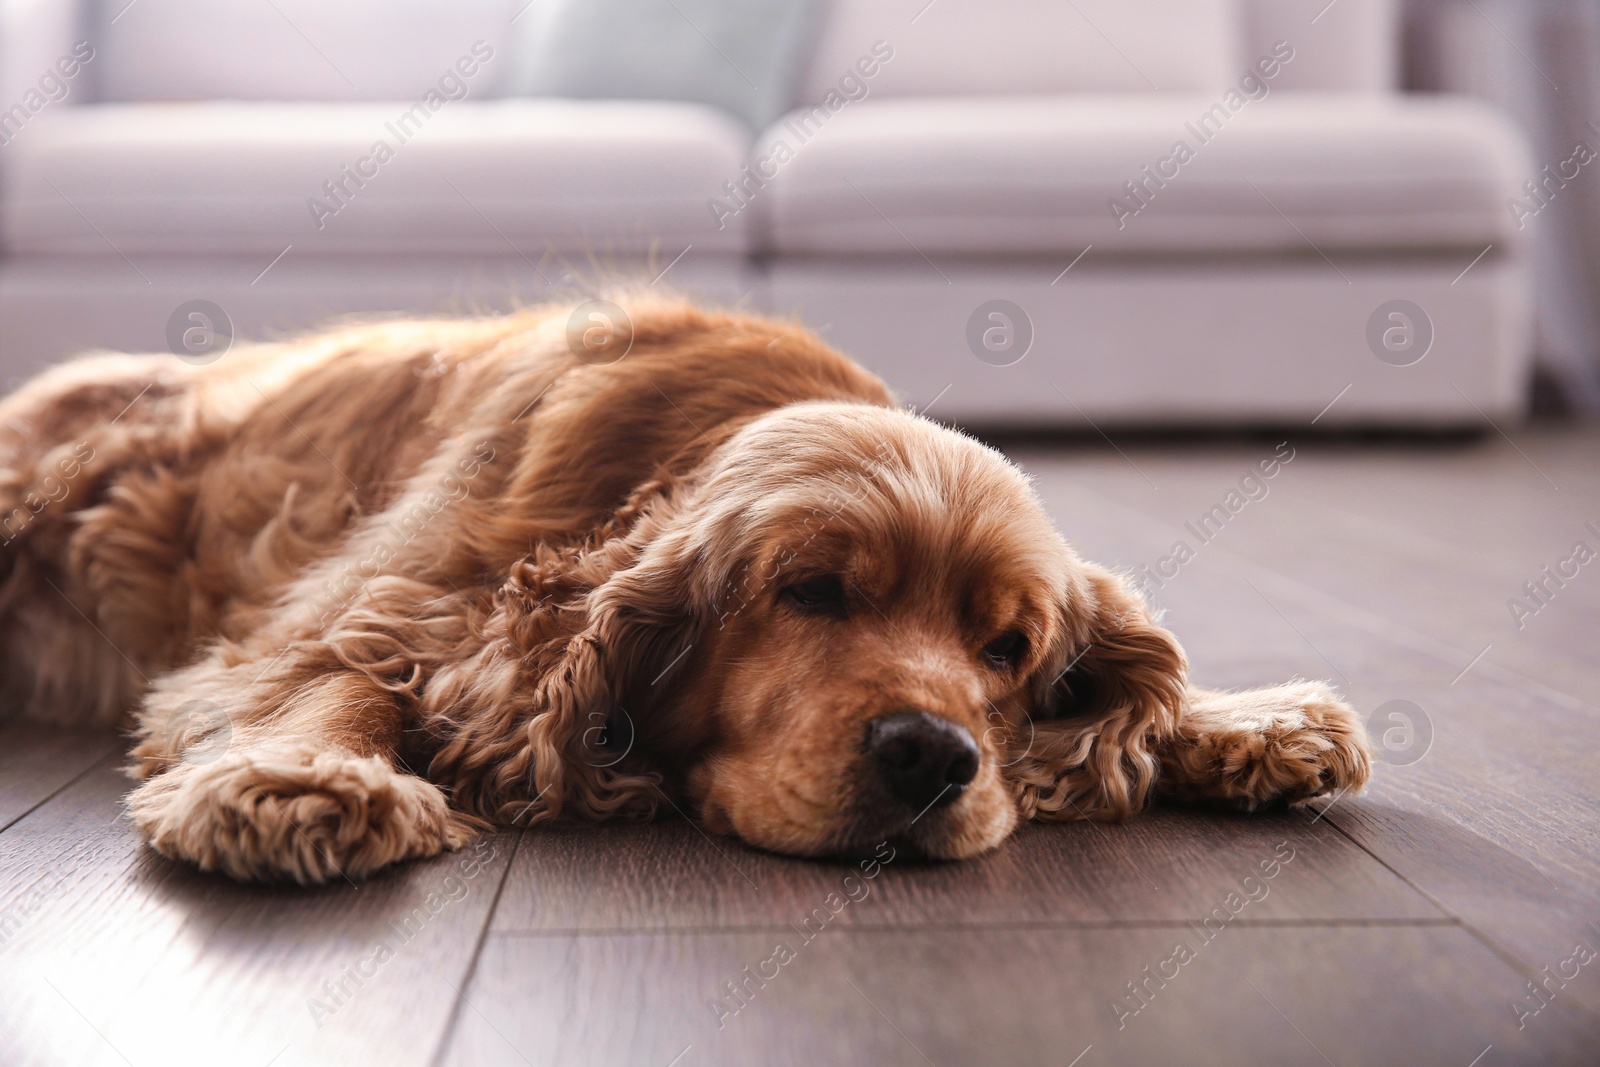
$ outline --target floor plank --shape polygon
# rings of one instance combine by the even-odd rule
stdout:
[[[0,950],[0,1003],[5,1004],[0,1063],[153,1064],[176,1062],[292,1065],[357,1063],[427,1064],[447,1027],[517,838],[498,834],[474,849],[409,866],[360,886],[340,884],[313,891],[241,885],[164,860],[138,844],[119,807],[128,782],[114,769],[102,767],[0,835],[0,911],[24,919]]]
[[[1504,602],[1600,510],[1600,432],[1561,432],[1440,449],[1296,440],[1297,458],[1156,596],[1206,685],[1251,685],[1301,675],[1334,678],[1365,714],[1399,698],[1419,705],[1432,734],[1420,760],[1382,762],[1370,793],[1316,812],[1242,816],[1160,809],[1120,826],[1029,826],[994,854],[965,864],[921,864],[899,856],[871,878],[846,882],[847,866],[779,857],[704,836],[687,822],[495,836],[484,849],[407,867],[367,884],[311,891],[242,886],[164,861],[138,845],[121,815],[116,739],[0,726],[0,1064],[221,1062],[246,1064],[711,1063],[1152,1063],[1592,1063],[1600,1038],[1600,959],[1573,970],[1575,943],[1600,947],[1600,680],[1593,649],[1600,622],[1600,563],[1586,569],[1518,632]],[[1153,562],[1273,446],[1269,443],[1019,451],[1059,525],[1089,558],[1131,566]],[[745,1005],[710,1006],[782,941],[796,953]],[[1182,940],[1196,957],[1163,985],[1147,978]],[[1112,1006],[1143,979],[1155,995],[1132,1016]],[[1283,842],[1295,851],[1270,880],[1259,869]],[[1542,981],[1550,1004],[1530,998],[1529,981]]]
[[[1597,675],[1589,659],[1541,635],[1508,670],[1488,657],[1467,670],[1474,651],[1461,638],[1467,603],[1492,600],[1495,578],[1465,577],[1419,557],[1397,566],[1382,539],[1360,540],[1322,520],[1320,499],[1355,509],[1383,467],[1367,456],[1368,481],[1338,469],[1352,484],[1334,493],[1319,458],[1311,453],[1280,473],[1275,495],[1297,477],[1307,500],[1272,495],[1243,513],[1154,594],[1190,651],[1198,676],[1214,685],[1247,685],[1279,680],[1289,672],[1333,679],[1369,715],[1396,698],[1419,705],[1433,737],[1424,758],[1407,765],[1382,764],[1368,798],[1341,803],[1328,818],[1399,874],[1511,955],[1529,977],[1570,955],[1576,939],[1592,941],[1600,911],[1600,778],[1593,769],[1600,746],[1600,720],[1586,705]],[[1128,561],[1158,558],[1232,471],[1247,469],[1248,448],[1191,461],[1136,452],[1128,458],[1162,489],[1157,493],[1119,457],[1069,469],[1047,462],[1038,473],[1042,490],[1057,513],[1075,515],[1074,534],[1091,556]],[[1530,538],[1551,527],[1555,496],[1524,467],[1504,466],[1495,477],[1484,477],[1482,456],[1473,493],[1454,485],[1454,512],[1440,506],[1435,461],[1393,460],[1429,505],[1394,521],[1442,538],[1451,515],[1503,514],[1476,504],[1521,492],[1524,513],[1489,541],[1490,554],[1513,552],[1516,537]],[[1600,982],[1573,983],[1572,999],[1600,1013]],[[1582,608],[1591,592],[1575,585],[1568,603]]]
[[[1469,1064],[1492,1044],[1495,1065],[1592,1063],[1592,1033],[1556,1000],[1519,1029],[1509,1004],[1524,992],[1521,979],[1466,933],[1452,926],[1223,928],[1210,942],[1192,929],[966,930],[836,930],[807,941],[782,926],[766,933],[494,937],[487,943],[445,1064],[799,1064],[870,1065],[1149,1064],[1153,1063],[1315,1065]],[[1142,1000],[1127,988],[1151,974]]]
[[[0,832],[99,762],[110,758],[122,750],[122,740],[110,732],[64,731],[29,723],[12,721],[0,725]]]
[[[1213,556],[1231,554],[1260,564],[1322,594],[1345,613],[1404,645],[1450,649],[1451,677],[1487,646],[1494,646],[1476,668],[1566,693],[1600,717],[1600,673],[1592,668],[1593,635],[1600,630],[1600,561],[1582,568],[1519,626],[1507,605],[1512,598],[1527,599],[1523,586],[1569,553],[1580,538],[1599,554],[1600,503],[1600,478],[1577,479],[1552,460],[1564,452],[1530,445],[1541,465],[1560,471],[1567,489],[1554,492],[1512,449],[1478,446],[1441,455],[1352,451],[1335,445],[1299,442],[1296,459],[1266,484],[1267,496],[1246,506],[1207,544],[1189,528],[1273,450],[1267,446],[1202,451],[1190,457],[1132,451],[1136,470],[1114,455],[1075,465],[1045,456],[1038,468],[1074,502],[1062,524],[1069,537],[1082,541],[1105,522],[1139,534],[1137,548],[1123,536],[1089,550],[1091,557],[1133,568],[1157,563],[1181,539],[1194,546],[1197,558],[1156,594],[1164,602]]]
[[[839,924],[853,926],[974,926],[1182,922],[1211,911],[1231,892],[1260,895],[1249,910],[1250,920],[1441,920],[1444,914],[1313,814],[1283,812],[1257,817],[1162,809],[1114,827],[1089,823],[1026,826],[996,853],[958,864],[921,863],[903,857],[866,869],[846,863],[797,860],[750,849],[728,839],[709,840],[689,823],[542,831],[528,836],[517,857],[492,926],[495,933],[530,931],[686,930],[800,923],[828,898],[861,900],[836,907]]]

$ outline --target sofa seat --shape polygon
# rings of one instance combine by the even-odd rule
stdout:
[[[741,219],[716,225],[705,201],[744,164],[749,138],[744,128],[712,109],[680,103],[501,100],[457,102],[406,120],[410,103],[312,104],[231,102],[136,104],[57,109],[44,115],[5,149],[4,248],[12,255],[47,256],[118,253],[137,262],[144,255],[275,255],[292,243],[297,257],[357,254],[522,256],[536,262],[551,246],[570,252],[625,256],[654,252],[668,259],[692,243],[698,253],[744,254],[746,237]]]
[[[1098,256],[1119,253],[1304,253],[1342,251],[1478,250],[1512,242],[1518,231],[1506,201],[1535,171],[1515,130],[1491,108],[1466,100],[1311,94],[1268,95],[1229,112],[1216,94],[1184,95],[872,99],[836,111],[795,112],[764,133],[755,150],[755,178],[747,197],[758,240],[769,254],[1013,257],[1029,254],[1072,257],[1092,243]]]

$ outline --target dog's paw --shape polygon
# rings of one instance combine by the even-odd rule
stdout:
[[[474,835],[473,821],[451,812],[440,789],[419,777],[396,772],[381,761],[305,744],[281,743],[229,752],[210,763],[182,763],[142,784],[128,799],[129,812],[142,835],[159,853],[243,880],[282,881],[315,884],[342,877],[356,879],[394,862],[434,855],[463,845]]]
[[[1320,797],[1359,793],[1371,776],[1372,758],[1367,735],[1356,712],[1323,682],[1301,682],[1248,694],[1248,704],[1238,708],[1226,726],[1207,734],[1205,754],[1214,778],[1207,792],[1212,799],[1246,811],[1277,803],[1299,808]]]

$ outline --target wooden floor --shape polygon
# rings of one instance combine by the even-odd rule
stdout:
[[[1450,446],[1293,440],[1294,458],[1207,543],[1184,527],[1226,496],[1277,441],[1016,448],[1062,528],[1090,559],[1155,568],[1181,538],[1195,551],[1155,593],[1204,683],[1231,687],[1304,676],[1334,679],[1389,742],[1371,791],[1312,812],[1246,817],[1164,809],[1125,825],[1030,827],[991,856],[956,866],[895,860],[842,907],[842,867],[763,855],[678,822],[649,827],[514,833],[362,885],[303,892],[243,887],[166,862],[138,846],[118,805],[124,790],[116,739],[0,727],[0,1064],[456,1065],[957,1064],[1452,1064],[1600,1064],[1600,561],[1590,564],[1519,621],[1507,603],[1581,541],[1600,552],[1600,434],[1535,431]]]

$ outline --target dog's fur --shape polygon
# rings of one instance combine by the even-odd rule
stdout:
[[[565,308],[544,307],[496,318],[354,326],[290,344],[241,346],[204,368],[163,356],[94,356],[47,371],[0,404],[0,662],[6,703],[42,718],[110,720],[137,708],[132,818],[154,849],[242,879],[321,881],[458,846],[487,825],[526,825],[557,817],[642,818],[672,807],[756,845],[796,854],[850,854],[889,838],[930,857],[964,858],[997,846],[1021,819],[1122,819],[1159,791],[1246,808],[1360,789],[1371,771],[1365,735],[1352,711],[1319,682],[1231,695],[1189,688],[1183,651],[1121,578],[1078,558],[1047,521],[1025,478],[999,454],[965,436],[895,408],[882,383],[796,325],[634,297],[631,324],[579,358],[567,341]],[[919,814],[886,793],[861,752],[869,719],[912,708],[966,727],[982,752],[977,776],[955,802]],[[842,599],[804,610],[785,591],[818,576],[839,576]],[[1021,635],[1008,659],[982,650],[1011,631]]]

